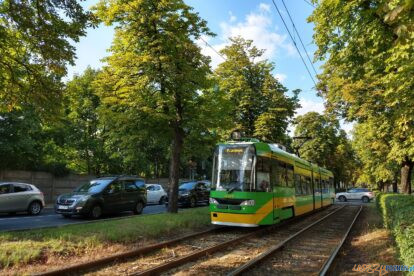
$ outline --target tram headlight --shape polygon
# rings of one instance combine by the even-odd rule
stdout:
[[[212,204],[219,204],[219,202],[215,199],[210,197],[209,199],[209,203]]]
[[[246,200],[242,202],[241,201],[240,206],[254,206],[255,204],[255,200]]]

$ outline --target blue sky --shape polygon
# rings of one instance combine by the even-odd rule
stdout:
[[[275,63],[276,68],[274,73],[287,88],[291,90],[298,88],[302,90],[300,97],[302,108],[297,111],[298,115],[311,111],[323,112],[323,99],[315,95],[314,85],[301,60],[271,0],[184,0],[187,4],[193,7],[208,24],[209,28],[218,35],[214,37],[203,38],[218,51],[228,44],[228,37],[239,35],[247,39],[252,39],[257,47],[266,50],[265,57]],[[89,65],[96,69],[102,66],[101,59],[108,54],[107,50],[111,44],[113,37],[113,29],[102,25],[98,28],[88,30],[86,37],[81,38],[80,42],[75,45],[77,49],[77,56],[76,65],[69,68],[69,77],[76,73],[80,73]],[[312,12],[313,8],[304,0],[284,0],[311,58],[316,48],[312,41],[313,25],[307,22],[307,18]],[[211,56],[213,68],[223,59],[201,41],[197,42],[202,48],[204,54]],[[293,34],[292,24],[289,20],[281,0],[275,0],[288,26]],[[98,2],[97,0],[88,0],[82,4],[88,8]],[[300,50],[301,48],[297,36],[293,35]],[[318,71],[320,64],[313,64]],[[350,126],[345,125],[345,129],[349,130]],[[306,60],[303,49],[302,54]]]

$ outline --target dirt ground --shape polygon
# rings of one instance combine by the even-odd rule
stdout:
[[[348,239],[346,240],[342,249],[339,253],[328,274],[331,275],[404,275],[396,272],[389,273],[380,265],[399,265],[401,264],[397,257],[397,249],[393,240],[391,234],[388,230],[383,228],[381,216],[377,210],[374,203],[372,203],[365,206],[352,230]],[[363,265],[371,265],[370,269],[366,266]]]

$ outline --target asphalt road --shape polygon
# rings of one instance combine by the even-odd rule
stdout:
[[[66,225],[71,224],[86,223],[92,221],[88,219],[81,217],[63,218],[60,214],[56,214],[52,208],[45,208],[39,216],[30,216],[24,213],[14,215],[0,214],[0,231],[20,230],[25,229],[33,229],[45,227]],[[153,214],[162,213],[166,212],[166,207],[163,205],[149,205],[143,209],[143,214]],[[132,212],[125,212],[117,215],[105,216],[104,215],[103,219],[110,219],[124,217],[133,215]],[[358,204],[366,205],[359,200],[343,202],[336,201],[335,204]]]
[[[20,230],[25,229],[32,229],[52,226],[56,226],[89,222],[90,220],[86,218],[80,217],[65,218],[59,214],[56,214],[52,208],[45,208],[40,215],[36,216],[30,216],[24,213],[20,214],[12,215],[4,214],[0,214],[0,231]],[[154,214],[166,212],[166,208],[165,205],[148,205],[143,209],[143,214]],[[103,219],[119,218],[121,217],[134,215],[132,212],[125,212],[117,215],[105,216],[104,215]]]

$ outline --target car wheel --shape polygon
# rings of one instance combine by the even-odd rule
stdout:
[[[190,200],[190,207],[192,208],[196,207],[196,199],[193,197],[191,197]]]
[[[346,202],[347,200],[345,196],[340,196],[338,199],[342,202]]]
[[[65,218],[70,218],[73,216],[69,214],[63,214],[61,215]]]
[[[363,197],[362,198],[362,202],[365,203],[369,203],[370,199],[366,196],[365,196]]]
[[[160,206],[161,205],[165,204],[166,201],[164,196],[162,196],[159,201]]]
[[[93,219],[97,219],[101,217],[102,213],[102,209],[100,205],[97,205],[93,206],[89,214],[89,217]]]
[[[29,205],[28,212],[30,215],[39,215],[42,209],[42,206],[40,202],[36,201],[33,202]]]
[[[135,206],[134,211],[133,209],[134,214],[141,214],[143,210],[144,206],[142,202],[140,200]]]

